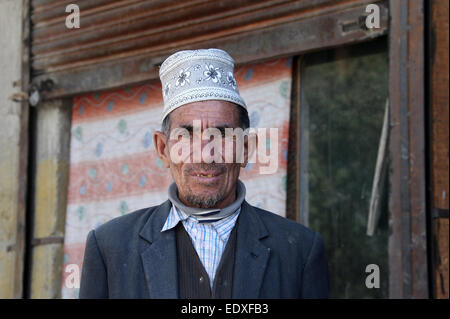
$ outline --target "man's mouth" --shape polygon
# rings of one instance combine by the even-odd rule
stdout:
[[[220,181],[221,179],[221,175],[224,173],[220,171],[195,171],[190,174],[195,182],[201,184],[207,184],[216,183]]]
[[[218,172],[195,172],[191,175],[198,177],[210,178],[219,176],[222,173]]]

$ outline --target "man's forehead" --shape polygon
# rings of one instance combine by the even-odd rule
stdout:
[[[205,101],[185,105],[173,111],[171,115],[171,123],[179,125],[188,124],[192,125],[194,120],[200,120],[203,122],[209,122],[203,124],[223,125],[227,123],[230,125],[236,125],[239,120],[239,114],[237,108],[237,106],[231,103],[222,101]]]

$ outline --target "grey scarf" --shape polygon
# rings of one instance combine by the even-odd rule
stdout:
[[[180,201],[178,196],[178,192],[177,185],[173,183],[169,186],[168,193],[168,197],[172,204],[185,213],[194,217],[200,222],[214,222],[220,220],[229,216],[238,210],[245,198],[246,193],[246,189],[244,184],[239,180],[237,182],[237,191],[236,200],[228,206],[221,209],[217,209],[213,208],[209,209],[205,209],[192,207],[187,206]]]

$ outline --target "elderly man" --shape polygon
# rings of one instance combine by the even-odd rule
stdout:
[[[213,128],[224,134],[226,129],[249,128],[249,120],[245,103],[239,94],[233,74],[234,61],[225,51],[214,49],[177,52],[166,59],[160,69],[164,101],[162,132],[155,132],[154,143],[158,155],[166,167],[170,169],[174,181],[168,190],[168,200],[158,206],[143,209],[112,220],[90,232],[87,239],[81,281],[80,298],[328,298],[328,268],[323,241],[320,235],[297,223],[252,206],[245,201],[246,186],[239,180],[240,167],[245,167],[249,157],[248,136],[243,139],[243,160],[238,162],[236,154],[237,142],[233,139],[233,161],[222,161],[224,154],[215,149],[212,162],[209,151],[200,158],[194,154],[196,146],[201,150],[206,146],[203,138],[195,146],[195,135]],[[186,155],[179,156],[179,148],[174,149],[178,142],[190,148]]]

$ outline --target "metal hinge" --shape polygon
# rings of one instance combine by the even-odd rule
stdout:
[[[48,80],[41,81],[39,85],[33,84],[28,92],[21,91],[15,93],[8,97],[8,99],[18,103],[27,101],[32,107],[37,106],[41,99],[42,92],[46,91],[49,92],[54,88],[54,82],[50,79],[46,79]],[[13,86],[20,86],[20,81],[13,83]]]
[[[434,208],[432,210],[432,218],[449,218],[449,211],[448,209]]]
[[[357,18],[357,19],[349,21],[344,21],[340,23],[340,28],[341,26],[342,33],[346,33],[354,31],[358,31],[362,30],[367,31],[368,29],[366,25],[366,21],[367,15],[362,15]]]

